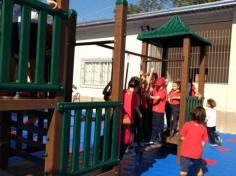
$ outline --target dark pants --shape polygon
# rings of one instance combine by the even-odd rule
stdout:
[[[167,101],[166,103],[165,108],[166,115],[167,125],[167,129],[170,130],[171,126],[171,114],[170,105]]]
[[[152,112],[150,108],[146,108],[144,109],[145,108],[141,109],[143,115],[142,120],[143,118],[143,138],[145,142],[150,141],[151,136],[152,120]]]
[[[170,108],[171,116],[173,119],[173,126],[171,130],[176,131],[178,127],[179,115],[179,105],[174,105],[170,104]]]
[[[208,134],[209,140],[209,141],[211,144],[215,144],[216,143],[215,139],[216,137],[216,133],[215,130],[216,132],[216,127],[207,127]]]
[[[202,159],[194,159],[181,156],[180,159],[180,167],[181,171],[185,172],[189,172],[190,165],[192,162],[193,166],[193,170],[191,175],[194,174],[192,175],[196,175],[199,171],[201,168],[202,163]]]
[[[142,125],[143,127],[143,121],[142,123],[143,118],[140,118],[137,112],[134,112],[134,123],[133,127],[134,137],[134,142],[137,142],[135,143],[140,144],[141,141],[143,136]]]
[[[155,143],[161,143],[162,141],[163,134],[164,124],[164,113],[154,112],[153,111],[152,124],[152,132],[151,141]]]

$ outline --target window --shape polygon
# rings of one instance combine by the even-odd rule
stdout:
[[[107,84],[111,79],[112,61],[111,59],[99,59],[95,58],[93,59],[82,59],[81,70],[81,86],[84,87],[98,88],[102,88],[107,85]]]

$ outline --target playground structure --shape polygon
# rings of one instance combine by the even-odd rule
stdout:
[[[208,40],[203,38],[197,34],[193,32],[191,28],[184,23],[178,16],[174,16],[167,22],[158,28],[151,31],[147,31],[139,34],[137,38],[142,41],[142,55],[148,55],[148,45],[153,45],[162,48],[162,58],[160,59],[156,58],[155,61],[162,62],[161,76],[167,77],[167,70],[168,62],[182,62],[181,75],[180,79],[181,81],[181,95],[179,119],[179,128],[181,128],[185,121],[189,121],[189,113],[194,107],[199,106],[203,106],[203,98],[191,97],[188,95],[188,91],[189,73],[191,54],[191,46],[200,46],[199,71],[198,89],[201,95],[204,96],[205,72],[205,68],[207,53],[207,47],[212,44]],[[182,46],[182,59],[177,60],[175,59],[168,59],[168,48],[177,48]],[[141,70],[145,73],[147,70],[147,63],[150,59],[146,57],[142,57]],[[167,136],[166,142],[176,144],[178,144],[178,150],[180,147],[179,142],[179,137],[177,136],[174,138]]]
[[[114,37],[115,38],[113,55],[112,84],[112,102],[104,102],[71,103],[73,70],[74,50],[75,42],[76,12],[67,10],[69,2],[60,0],[56,1],[66,10],[61,10],[56,11],[44,4],[31,0],[2,0],[1,13],[2,11],[0,50],[0,90],[10,94],[17,92],[26,92],[32,94],[42,92],[48,95],[44,98],[34,97],[13,99],[12,96],[0,99],[0,169],[13,174],[17,171],[19,175],[30,174],[42,174],[79,175],[89,173],[95,175],[119,175],[119,139],[122,99],[124,68],[125,38],[127,11],[127,0],[116,0],[116,15]],[[19,4],[22,8],[19,57],[18,70],[15,81],[10,79],[11,41],[11,22],[13,6],[15,3]],[[31,82],[27,82],[27,65],[29,58],[29,47],[30,14],[32,8],[37,10],[39,14],[37,40],[37,47],[35,71],[35,79]],[[181,100],[180,123],[182,125],[185,119],[188,72],[188,67],[191,43],[191,36],[185,35],[183,41],[183,58]],[[47,15],[53,16],[52,33],[52,44],[50,64],[50,72],[49,81],[45,81],[44,76],[45,69],[44,67]],[[22,164],[19,170],[14,170],[14,166],[9,165],[9,158],[13,156],[19,156],[30,161],[30,163]],[[202,49],[199,82],[199,91],[203,96],[204,84],[204,64],[205,58],[204,49]],[[146,72],[146,60],[148,57],[147,46],[148,40],[143,43],[142,59],[143,63],[141,69]],[[190,104],[189,109],[200,102],[195,99]],[[163,65],[165,65],[167,58],[163,55],[164,60]],[[36,118],[37,121],[32,120],[32,123],[24,123]],[[165,72],[165,67],[163,67],[163,75]],[[26,169],[31,165],[32,169]],[[41,155],[36,154],[41,151]],[[32,166],[32,163],[38,164]]]

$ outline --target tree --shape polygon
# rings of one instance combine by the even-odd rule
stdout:
[[[138,6],[139,6],[141,12],[147,12],[161,9],[160,4],[160,2],[156,0],[139,0]]]
[[[193,5],[212,2],[220,1],[218,0],[171,0],[174,7],[179,7],[189,5]]]
[[[139,5],[129,4],[127,11],[128,14],[135,14],[140,13],[140,8],[137,6]]]
[[[163,7],[168,0],[139,0],[137,4],[129,4],[128,9],[128,14],[132,14],[136,13],[145,12],[153,11],[163,9]]]
[[[213,2],[218,1],[220,0],[139,0],[137,4],[129,4],[128,9],[128,14],[133,14],[142,12],[146,12],[158,10],[172,7],[179,7],[189,5],[194,5],[199,4]]]

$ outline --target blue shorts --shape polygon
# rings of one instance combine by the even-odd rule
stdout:
[[[197,172],[201,169],[202,159],[194,159],[181,156],[180,159],[180,167],[181,171],[189,173],[187,172],[189,172],[190,165],[192,162],[191,171],[191,172],[195,173],[199,173]]]

